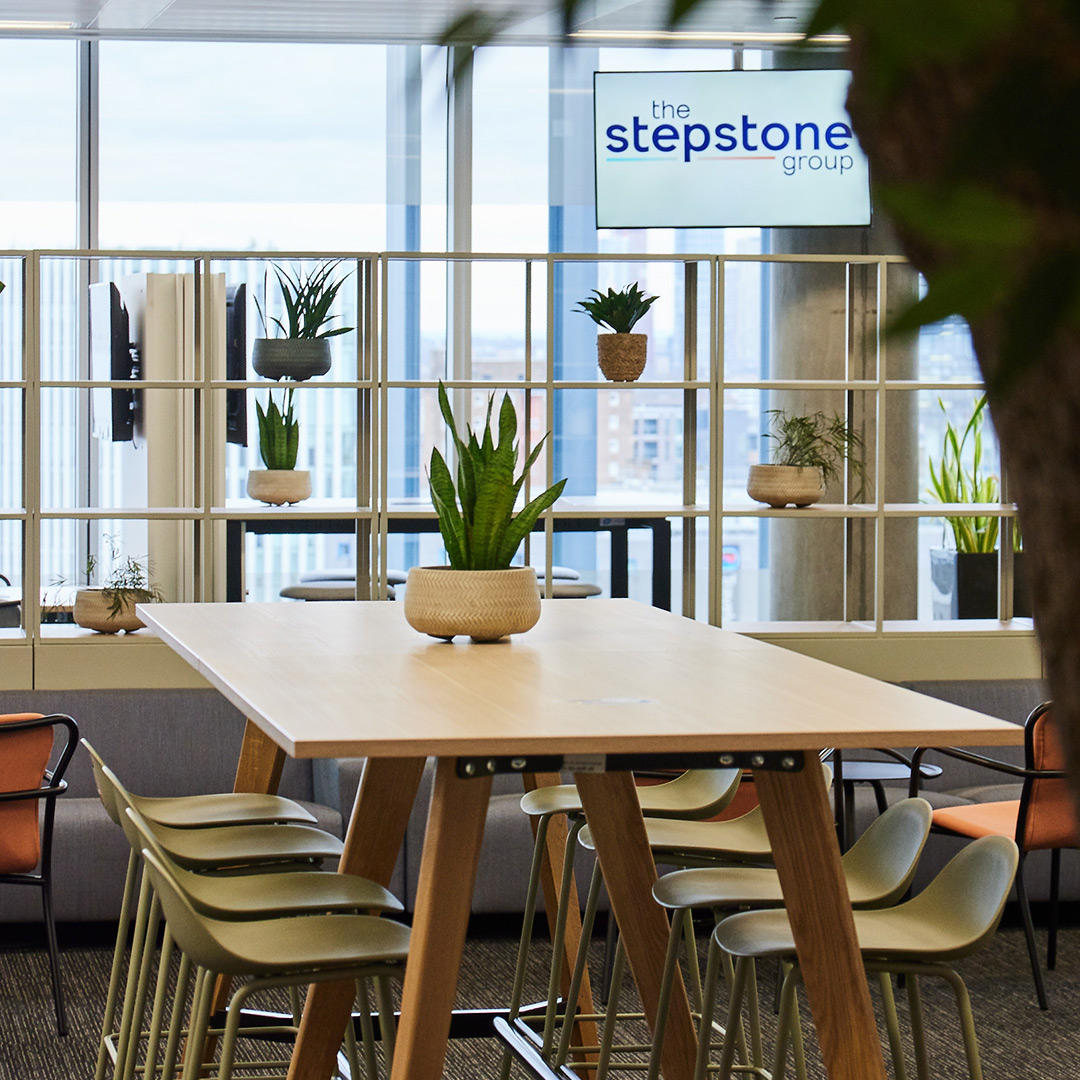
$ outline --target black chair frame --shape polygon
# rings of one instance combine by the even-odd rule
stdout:
[[[1026,853],[1023,841],[1026,831],[1034,784],[1036,780],[1067,779],[1067,771],[1033,768],[1035,723],[1053,706],[1051,702],[1044,702],[1032,710],[1025,721],[1024,754],[1026,763],[1022,767],[977,753],[953,747],[925,747],[916,749],[912,762],[921,762],[922,756],[931,749],[946,756],[978,765],[1023,780],[1014,838],[1020,851],[1015,884],[1040,1010],[1049,1009],[1042,971],[1037,952],[1033,923],[1024,875]],[[1050,883],[1050,905],[1048,921],[1047,970],[1056,968],[1061,848],[1051,850]],[[912,795],[918,795],[918,775],[914,770],[909,790]],[[948,830],[937,829],[940,835],[957,835]]]
[[[53,768],[45,771],[41,787],[20,791],[0,792],[0,804],[23,800],[44,799],[44,810],[41,835],[41,854],[37,872],[0,874],[0,884],[30,885],[40,889],[49,955],[51,979],[58,1033],[62,1036],[67,1035],[67,1025],[60,974],[58,949],[52,899],[51,852],[56,798],[66,790],[68,785],[63,776],[78,745],[78,726],[72,717],[61,714],[52,714],[44,717],[8,722],[0,725],[0,746],[5,735],[19,731],[47,727],[64,727],[67,731],[67,741],[61,750]]]

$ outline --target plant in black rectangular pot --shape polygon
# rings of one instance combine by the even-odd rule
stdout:
[[[932,612],[935,619],[996,619],[999,611],[998,598],[1000,517],[971,515],[946,519],[954,538],[954,548],[931,549]],[[982,428],[987,402],[984,395],[976,401],[970,418],[960,434],[951,422],[947,423],[941,460],[937,464],[930,459],[931,495],[941,503],[996,503],[1000,501],[1000,487],[997,475],[984,474]],[[1031,608],[1018,529],[1015,530],[1013,615],[1030,618]]]

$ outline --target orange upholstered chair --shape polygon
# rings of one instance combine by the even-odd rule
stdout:
[[[934,811],[932,820],[934,831],[973,838],[989,835],[1002,835],[1014,839],[1020,851],[1016,885],[1040,1009],[1049,1008],[1035,943],[1033,926],[1023,871],[1026,853],[1045,849],[1051,852],[1050,909],[1047,955],[1047,968],[1053,970],[1056,963],[1060,853],[1063,848],[1080,848],[1080,832],[1065,778],[1065,757],[1052,721],[1050,703],[1044,703],[1032,711],[1025,723],[1025,763],[1023,768],[954,748],[939,748],[939,752],[1023,779],[1020,799],[1002,802],[978,803],[940,808]],[[919,749],[916,753],[916,765],[924,751]]]
[[[66,1020],[61,986],[51,889],[51,845],[56,797],[67,788],[62,777],[77,745],[78,729],[74,720],[65,715],[0,714],[0,884],[23,884],[38,887],[41,891],[57,1025],[60,1035],[66,1034]],[[54,732],[57,727],[65,728],[67,734],[53,768],[48,768],[53,753]]]

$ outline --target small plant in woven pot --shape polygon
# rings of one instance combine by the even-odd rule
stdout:
[[[111,569],[100,586],[80,588],[76,594],[72,617],[78,626],[104,633],[131,632],[145,626],[135,613],[135,604],[160,602],[164,599],[161,589],[150,581],[149,563],[123,554],[115,538],[110,536],[105,538],[110,547]],[[97,572],[97,560],[92,554],[87,560],[85,574],[87,581],[93,580]]]
[[[492,430],[494,395],[489,398],[484,429],[479,438],[467,424],[463,436],[457,430],[445,386],[439,382],[439,407],[453,440],[456,456],[456,476],[437,447],[432,451],[429,468],[429,485],[450,567],[415,567],[410,570],[406,588],[405,617],[415,629],[442,639],[465,633],[477,641],[490,641],[529,629],[540,616],[540,598],[534,570],[527,566],[510,566],[520,545],[543,511],[550,507],[562,493],[566,479],[556,482],[515,513],[514,507],[530,470],[539,456],[546,436],[533,447],[517,477],[517,415],[509,396],[505,393],[499,410],[497,433]]]
[[[859,482],[852,499],[856,501],[862,496],[866,481],[865,466],[862,459],[863,441],[857,432],[838,414],[827,415],[821,411],[805,415],[788,413],[784,410],[769,410],[771,430],[764,434],[772,443],[770,464],[751,465],[747,486],[749,496],[776,508],[792,504],[802,508],[820,500],[828,484],[840,478],[840,466],[846,462]]]
[[[335,276],[341,260],[330,260],[307,272],[272,264],[284,309],[284,317],[270,316],[256,296],[256,304],[266,335],[255,341],[252,362],[255,371],[265,377],[275,379],[287,378],[299,381],[326,373],[332,364],[328,339],[352,331],[353,327],[330,325],[341,316],[331,311],[339,293],[349,274]],[[273,329],[278,336],[269,336]]]
[[[599,326],[609,328],[613,333],[599,335],[597,343],[599,366],[606,377],[613,381],[634,381],[639,377],[645,367],[647,348],[647,335],[630,332],[659,297],[643,295],[636,282],[618,291],[609,288],[606,293],[594,289],[592,297],[581,300],[575,311],[589,315]]]

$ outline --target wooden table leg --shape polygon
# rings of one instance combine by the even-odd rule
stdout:
[[[629,773],[577,774],[575,778],[611,902],[648,1023],[654,1027],[670,924],[662,908],[652,900],[651,889],[657,877],[633,780]],[[662,1052],[661,1069],[666,1080],[688,1080],[693,1074],[697,1040],[681,975],[677,973],[672,993],[668,1025]]]
[[[558,815],[550,820],[547,832],[541,875],[549,932],[553,934],[569,829],[566,815]],[[560,979],[560,991],[564,998],[569,990],[572,969],[575,962],[581,938],[580,909],[576,881],[572,881],[566,916],[565,936]],[[578,1047],[598,1044],[599,1035],[596,1021],[575,1022],[571,1044]],[[523,774],[523,784],[526,792],[541,787],[560,785],[563,778],[557,773]],[[588,968],[585,968],[579,999],[582,1013],[593,1014],[594,1006]],[[539,818],[529,817],[535,841]],[[597,1056],[595,1052],[586,1056],[585,1061],[595,1061]]]
[[[368,758],[362,774],[339,868],[343,872],[358,874],[388,887],[402,843],[425,763],[423,758]],[[355,994],[355,982],[316,983],[309,991],[288,1075],[289,1080],[326,1080],[332,1075]]]
[[[234,792],[269,794],[277,793],[286,756],[285,752],[268,736],[249,719],[246,724],[233,788]]]
[[[405,976],[392,1080],[438,1080],[442,1077],[448,1038],[491,787],[491,778],[458,779],[454,759],[441,759],[438,763],[424,843],[409,955]]]
[[[812,752],[807,752],[807,767],[799,773],[756,772],[755,781],[792,928],[811,1012],[815,1021],[825,1067],[830,1080],[886,1080],[882,1051],[857,939],[824,779]]]

